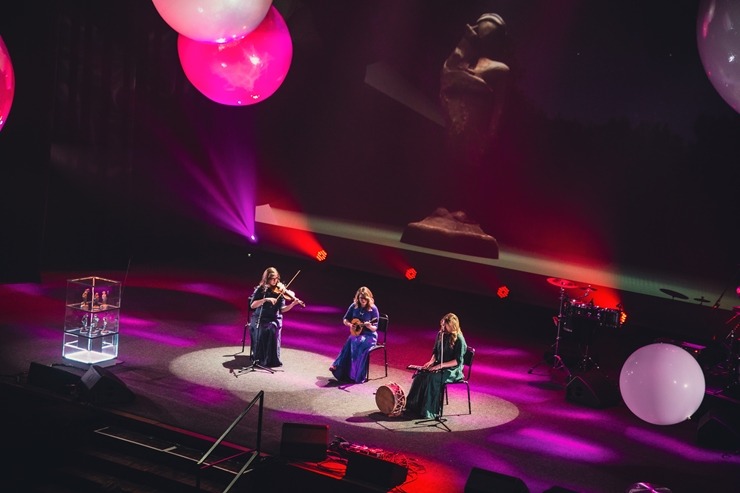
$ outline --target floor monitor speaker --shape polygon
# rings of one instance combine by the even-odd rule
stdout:
[[[530,493],[530,491],[524,482],[518,478],[474,467],[471,471],[465,485],[464,493]]]
[[[295,423],[283,423],[281,441],[280,454],[283,458],[301,461],[319,462],[325,460],[327,456],[328,440],[328,425],[305,424]]]
[[[576,376],[568,383],[566,390],[566,398],[568,401],[595,408],[603,408],[613,406],[619,403],[620,399],[620,393],[617,384],[611,381],[605,376],[599,373],[589,373]]]
[[[348,452],[347,465],[345,476],[346,480],[367,484],[379,487],[386,491],[391,489],[406,482],[408,472],[408,468],[401,465],[362,453]]]
[[[99,404],[121,404],[133,401],[135,397],[134,393],[126,386],[124,382],[108,370],[94,364],[82,377],[81,381],[85,390],[82,397],[92,403]]]
[[[44,365],[33,362],[30,365],[27,384],[47,390],[58,394],[67,395],[71,395],[79,390],[80,376],[58,367]]]

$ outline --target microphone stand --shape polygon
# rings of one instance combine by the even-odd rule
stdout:
[[[254,360],[254,341],[251,341],[250,356],[251,364],[238,370],[234,373],[236,377],[244,373],[261,370],[274,374],[277,370],[261,365],[258,360]],[[246,336],[246,331],[251,322],[251,316],[249,316],[249,308],[248,311],[248,323],[245,325],[242,348],[242,352],[244,351]],[[256,323],[256,327],[259,331],[261,321],[262,309],[264,305],[263,305],[258,308],[259,312]],[[266,289],[263,285],[263,289],[266,293]]]
[[[443,369],[440,368],[439,372],[440,376],[440,397],[438,401],[437,413],[434,418],[432,418],[416,421],[415,424],[432,423],[427,426],[434,426],[441,425],[449,432],[453,431],[446,425],[447,419],[442,417],[442,410],[444,395],[444,376]],[[439,349],[438,356],[438,363],[441,367],[443,361],[444,330],[440,330],[437,339]]]

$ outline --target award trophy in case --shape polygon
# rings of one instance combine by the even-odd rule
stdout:
[[[114,359],[118,356],[118,338],[121,296],[121,282],[98,277],[86,277],[67,281],[66,301],[64,327],[63,358],[85,363],[94,364]]]

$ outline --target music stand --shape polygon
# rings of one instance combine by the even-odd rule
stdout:
[[[534,369],[545,363],[554,370],[565,370],[568,380],[573,376],[565,364],[559,352],[559,345],[561,337],[561,331],[565,324],[566,315],[563,311],[565,306],[565,289],[577,288],[578,285],[568,280],[556,278],[548,278],[547,282],[560,288],[560,306],[556,321],[557,329],[555,342],[552,346],[553,350],[552,359],[550,363],[545,356],[541,361],[532,366],[528,371],[529,375],[533,373]]]
[[[434,426],[441,425],[449,432],[453,431],[446,425],[447,419],[442,417],[442,408],[443,404],[442,400],[444,397],[444,374],[443,369],[439,369],[440,379],[440,397],[438,404],[437,412],[434,418],[430,418],[422,420],[416,421],[415,424],[432,423],[427,426]],[[444,331],[440,330],[438,334],[439,349],[438,360],[441,367],[443,360]]]

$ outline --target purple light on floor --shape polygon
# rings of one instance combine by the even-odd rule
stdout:
[[[644,443],[646,447],[653,449],[662,449],[670,453],[678,453],[690,460],[706,462],[716,462],[718,459],[718,454],[716,450],[705,450],[693,444],[656,432],[636,427],[627,427],[623,433],[626,437],[639,442]],[[740,464],[740,455],[734,454],[727,454],[723,456],[723,460]]]
[[[562,433],[556,433],[541,429],[531,427],[522,429],[517,433],[496,436],[496,442],[501,445],[518,448],[522,450],[529,450],[537,454],[548,454],[554,457],[573,459],[589,463],[608,463],[620,459],[615,452],[592,441],[566,435]]]
[[[205,386],[196,385],[187,390],[188,395],[196,402],[206,404],[217,404],[230,402],[232,397],[231,393],[225,393],[223,390]]]
[[[130,322],[128,316],[125,321],[123,316],[121,324],[122,328],[120,332],[123,335],[144,339],[163,344],[176,347],[193,347],[201,343],[198,341],[194,341],[168,335],[160,332],[161,329],[155,324],[146,322],[142,322],[138,327]]]

